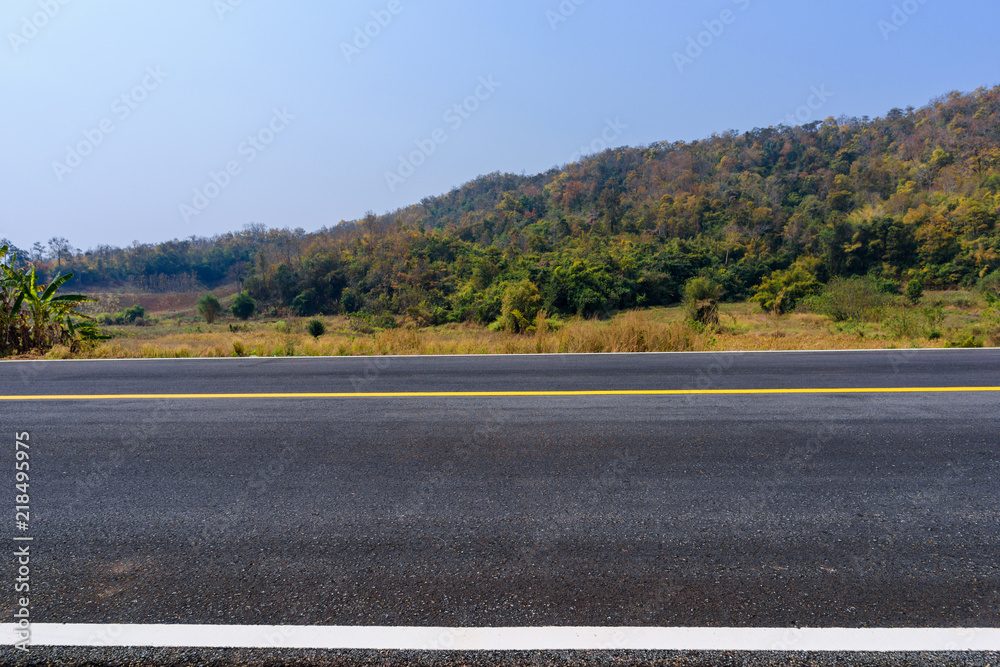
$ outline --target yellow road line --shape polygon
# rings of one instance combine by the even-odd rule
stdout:
[[[278,393],[253,393],[153,394],[122,394],[16,395],[0,396],[0,401],[44,401],[67,400],[94,401],[121,400],[254,399],[348,399],[371,398],[493,398],[516,397],[575,397],[598,396],[678,396],[725,395],[823,394],[942,393],[1000,392],[1000,387],[896,387],[892,388],[789,388],[767,389],[703,389],[655,390],[532,391],[438,392]]]

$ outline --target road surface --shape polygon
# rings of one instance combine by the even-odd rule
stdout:
[[[15,433],[30,433],[31,522],[24,535],[9,521],[8,537],[31,535],[31,623],[38,624],[369,626],[432,628],[792,628],[913,629],[1000,628],[1000,350],[819,353],[206,360],[0,363],[0,427],[8,442],[5,472],[13,516]],[[31,659],[89,655],[85,650],[34,647]],[[782,654],[798,650],[794,633],[774,645]],[[986,652],[960,655],[969,664],[997,662]],[[3,598],[5,619],[18,605],[12,592]],[[5,586],[11,591],[18,564],[11,557]],[[29,659],[5,647],[0,659]]]

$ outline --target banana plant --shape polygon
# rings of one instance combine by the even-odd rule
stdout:
[[[30,346],[40,351],[58,342],[67,342],[74,349],[81,340],[97,340],[102,338],[94,325],[88,322],[91,318],[75,309],[79,304],[95,301],[87,296],[78,294],[57,295],[58,290],[73,277],[72,273],[62,276],[58,276],[47,285],[39,285],[36,270],[34,266],[27,270],[15,270],[16,254],[9,261],[0,263],[3,273],[0,285],[0,324],[3,328],[3,339],[0,352],[6,354],[19,348],[24,353]],[[5,246],[0,249],[0,258],[5,258],[9,249]],[[74,316],[83,321],[78,324],[73,321]]]
[[[94,301],[81,294],[56,295],[59,288],[73,277],[72,273],[62,276],[58,276],[47,286],[37,284],[36,270],[33,266],[24,276],[19,298],[15,303],[19,308],[22,301],[27,308],[33,325],[36,346],[41,350],[44,344],[44,331],[53,324],[60,332],[65,325],[72,332],[71,316],[77,316],[83,319],[90,318],[74,309],[78,304]]]
[[[19,293],[20,282],[18,273],[12,268],[16,262],[16,253],[8,257],[9,246],[3,244],[0,248],[0,356],[5,356],[12,353],[18,349],[26,331],[26,327],[22,313],[14,305]]]

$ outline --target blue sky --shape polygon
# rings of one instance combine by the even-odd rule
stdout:
[[[60,235],[84,250],[99,244],[123,245],[236,231],[249,223],[313,230],[374,211],[385,213],[491,172],[538,173],[605,146],[704,138],[716,132],[774,125],[793,113],[810,120],[842,115],[879,117],[895,106],[922,106],[938,94],[1000,84],[1000,41],[995,38],[1000,6],[993,0],[847,0],[833,4],[799,0],[714,0],[702,2],[659,0],[506,0],[499,2],[376,0],[349,2],[238,0],[5,0],[0,11],[0,121],[0,233],[22,247]]]

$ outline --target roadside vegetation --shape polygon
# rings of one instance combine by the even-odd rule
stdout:
[[[72,278],[72,274],[55,277],[50,284],[40,284],[34,266],[19,265],[17,253],[10,253],[7,244],[0,247],[0,357],[45,353],[56,345],[73,353],[80,353],[102,338],[91,319],[76,309],[90,299],[82,295],[59,294],[59,289]]]
[[[746,301],[768,284],[770,309],[791,313],[797,302],[835,279],[867,276],[928,290],[970,289],[1000,266],[1000,89],[943,95],[921,109],[893,109],[883,118],[832,118],[798,127],[783,126],[717,134],[703,140],[613,149],[538,175],[487,174],[443,195],[382,215],[373,214],[308,233],[302,229],[270,229],[258,223],[222,236],[78,251],[58,237],[24,252],[45,277],[72,270],[78,291],[208,292],[233,283],[248,295],[235,304],[241,314],[284,309],[300,317],[369,314],[396,318],[417,317],[427,326],[466,322],[518,332],[531,327],[535,308],[557,317],[606,317],[621,310],[681,304],[691,278],[704,278],[719,287],[719,303]]]
[[[61,272],[73,271],[75,290],[101,296],[100,308],[85,311],[116,337],[89,350],[53,329],[51,339],[76,353],[109,355],[160,354],[356,354],[392,352],[614,351],[622,349],[750,349],[996,345],[1000,272],[1000,87],[942,96],[921,109],[893,109],[883,118],[832,118],[798,127],[781,126],[718,134],[704,140],[612,149],[535,176],[492,173],[418,204],[312,232],[249,225],[242,231],[220,236],[79,251],[60,237],[22,252],[38,282],[54,284]]]
[[[1000,346],[1000,278],[984,282],[982,289],[969,291],[926,291],[916,303],[876,281],[838,281],[803,299],[792,312],[778,313],[758,302],[717,303],[712,317],[712,286],[696,285],[691,290],[695,298],[679,306],[623,311],[603,319],[551,316],[539,309],[527,325],[517,323],[517,329],[460,322],[428,326],[416,315],[396,318],[366,314],[302,317],[286,311],[242,320],[230,314],[218,314],[210,324],[193,303],[184,310],[149,313],[132,323],[101,327],[112,339],[76,351],[61,345],[48,352],[48,358],[84,358],[263,357],[374,355],[468,354],[762,350],[891,349]]]

